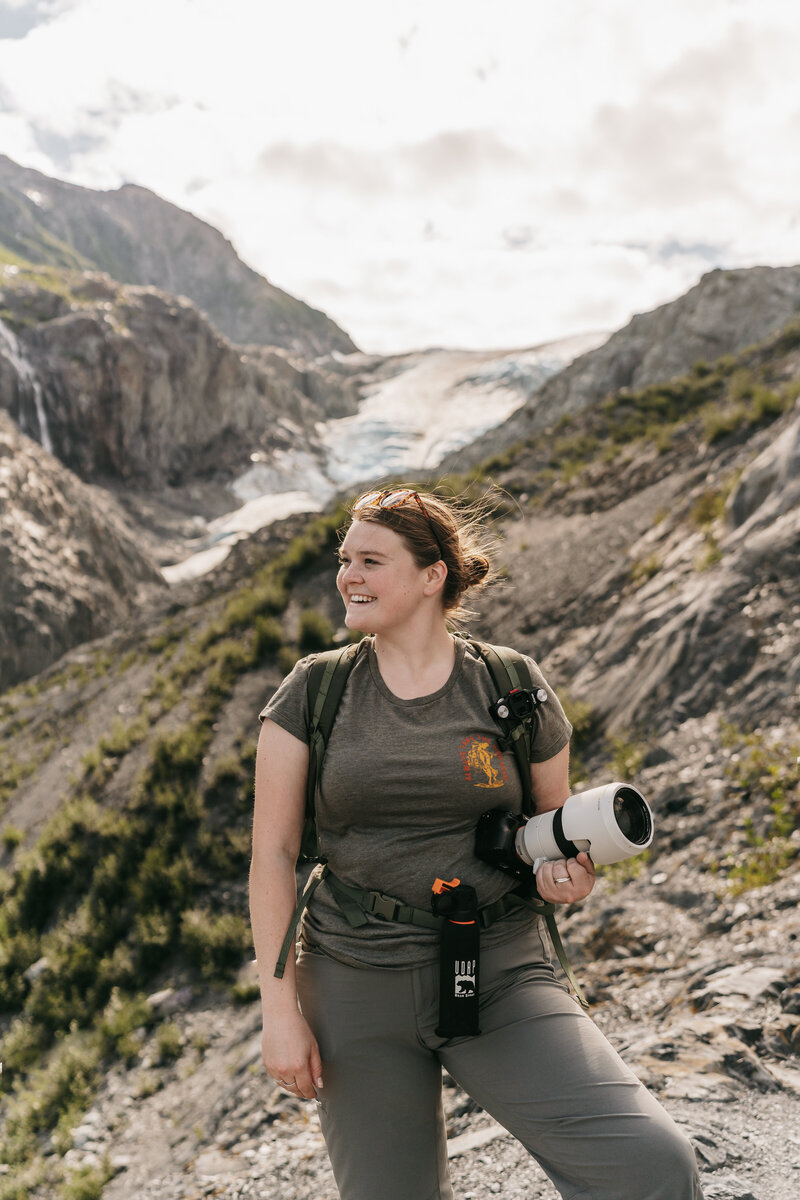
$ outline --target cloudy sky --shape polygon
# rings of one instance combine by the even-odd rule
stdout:
[[[789,0],[493,0],[406,0],[398,5],[365,0],[0,0],[0,151],[27,166],[97,189],[138,182],[220,227],[246,261],[275,283],[333,316],[364,349],[386,352],[429,346],[516,347],[589,330],[608,330],[680,293],[713,266],[800,263],[800,8]]]

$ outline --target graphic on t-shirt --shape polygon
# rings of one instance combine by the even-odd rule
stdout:
[[[459,748],[466,780],[481,788],[499,788],[504,786],[506,781],[506,770],[504,761],[498,750],[495,742],[487,735],[468,735],[462,742]]]

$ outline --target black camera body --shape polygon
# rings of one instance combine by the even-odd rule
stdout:
[[[529,879],[531,875],[530,867],[519,858],[514,850],[517,834],[526,822],[526,818],[507,810],[496,808],[482,814],[476,827],[475,852],[477,857],[495,867],[520,879]]]

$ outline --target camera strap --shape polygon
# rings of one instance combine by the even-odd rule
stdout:
[[[476,889],[455,878],[450,883],[437,878],[433,886],[431,904],[434,915],[441,918],[439,1017],[436,1035],[446,1038],[479,1035],[479,980],[480,934]]]

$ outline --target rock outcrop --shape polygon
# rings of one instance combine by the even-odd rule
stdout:
[[[681,297],[650,312],[638,315],[600,347],[582,356],[545,384],[534,396],[502,424],[444,462],[445,469],[461,470],[505,449],[541,429],[556,423],[560,417],[575,413],[624,388],[638,389],[686,372],[698,361],[709,362],[764,339],[800,312],[800,267],[758,267],[739,270],[713,270]]]
[[[61,273],[58,288],[40,286],[35,275],[7,274],[0,289],[0,306],[5,322],[4,345],[0,345],[0,403],[20,425],[85,480],[115,480],[143,490],[182,483],[193,478],[226,478],[247,465],[254,451],[271,457],[277,450],[312,444],[314,424],[332,412],[352,411],[357,403],[355,386],[338,374],[292,362],[278,351],[234,347],[190,301],[150,288],[121,286],[102,274]]]
[[[0,690],[43,670],[70,648],[103,635],[123,623],[147,597],[167,588],[160,573],[139,547],[136,536],[108,495],[81,482],[35,442],[21,433],[7,414],[0,409]]]
[[[726,508],[727,523],[735,530],[747,524],[747,531],[752,532],[755,525],[766,525],[799,503],[800,499],[800,414],[757,456],[744,471],[729,499]]]
[[[228,338],[236,342],[280,346],[308,358],[336,351],[347,353],[356,349],[350,337],[324,314],[280,290],[243,263],[223,235],[207,223],[169,203],[144,188],[128,184],[114,191],[100,192],[53,179],[0,155],[0,243],[25,262],[82,270],[100,270],[122,283],[150,286],[190,298]]]

